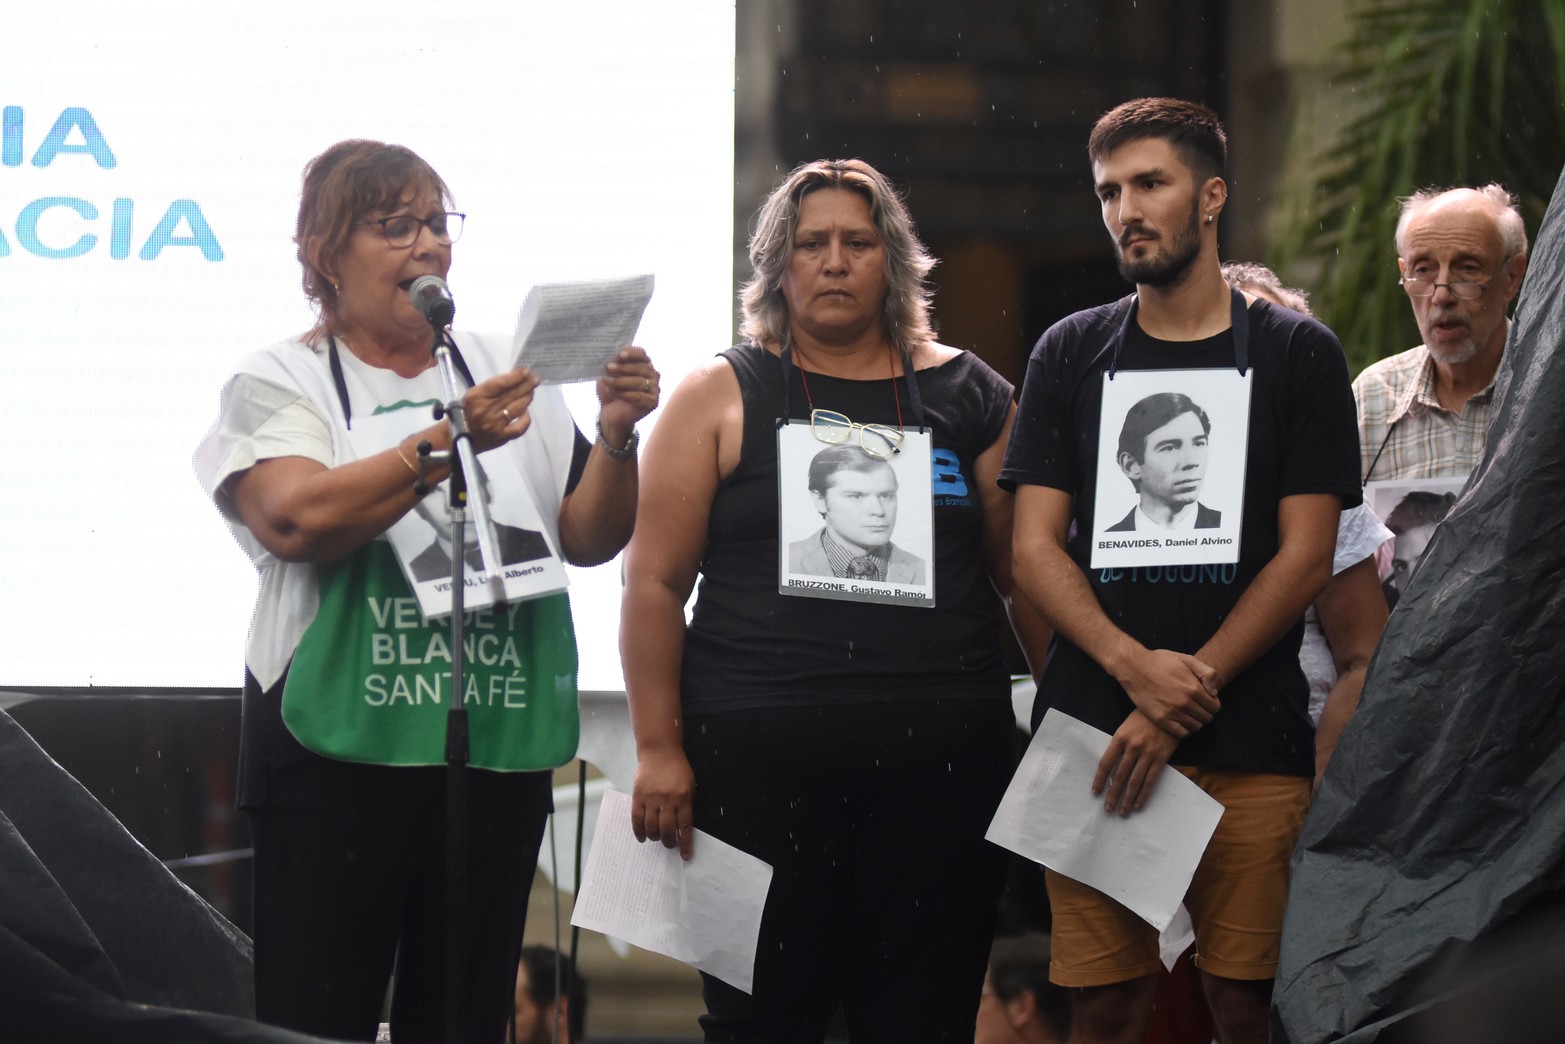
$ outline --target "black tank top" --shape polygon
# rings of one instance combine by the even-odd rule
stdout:
[[[973,463],[1000,436],[1014,388],[970,352],[915,374],[932,438],[936,608],[924,608],[781,595],[778,590],[778,496],[776,426],[783,410],[783,375],[778,356],[745,344],[722,353],[737,375],[743,402],[743,443],[738,467],[719,487],[712,508],[695,610],[686,635],[682,680],[683,705],[687,715],[748,708],[939,698],[1006,698],[1009,684],[999,634],[1004,612],[989,579],[982,547],[983,507]],[[811,373],[808,379],[814,406],[843,412],[859,423],[898,424],[894,382],[901,393],[905,423],[912,423],[901,378],[858,381]],[[793,418],[808,419],[810,406],[796,368],[790,368],[788,400]]]

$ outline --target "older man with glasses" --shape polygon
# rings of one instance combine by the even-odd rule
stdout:
[[[1487,428],[1494,381],[1508,332],[1507,310],[1519,291],[1527,264],[1527,237],[1514,197],[1497,183],[1477,189],[1424,190],[1403,201],[1396,239],[1403,284],[1425,343],[1369,366],[1355,381],[1364,481],[1464,477],[1475,466]]]

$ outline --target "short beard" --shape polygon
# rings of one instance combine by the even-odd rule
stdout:
[[[1117,251],[1116,259],[1121,276],[1133,284],[1162,289],[1179,282],[1193,265],[1201,250],[1199,210],[1199,200],[1193,206],[1188,224],[1173,236],[1166,250],[1138,260],[1130,259],[1122,248]]]
[[[1467,364],[1479,354],[1479,347],[1469,325],[1468,330],[1469,336],[1453,349],[1445,350],[1434,348],[1434,338],[1426,336],[1425,342],[1431,355],[1442,365],[1450,366]],[[1436,322],[1449,317],[1449,313],[1427,316],[1427,322],[1432,328]]]
[[[1430,353],[1438,363],[1449,366],[1466,364],[1476,358],[1479,352],[1478,346],[1475,340],[1469,337],[1462,344],[1451,350],[1442,350],[1426,344]]]

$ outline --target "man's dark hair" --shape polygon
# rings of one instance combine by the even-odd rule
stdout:
[[[1399,535],[1411,529],[1438,524],[1446,516],[1456,499],[1456,494],[1451,492],[1442,493],[1420,490],[1414,490],[1405,495],[1387,517],[1385,524],[1393,533]]]
[[[873,456],[855,443],[826,446],[812,458],[808,471],[808,490],[822,496],[826,494],[831,476],[844,470],[868,473],[882,467],[890,469],[890,464],[887,460]]]
[[[1131,141],[1152,138],[1168,141],[1194,176],[1198,187],[1211,177],[1222,177],[1226,168],[1226,134],[1216,113],[1202,104],[1171,98],[1143,98],[1123,103],[1103,115],[1095,124],[1088,143],[1089,161],[1095,164],[1110,152]]]
[[[584,1027],[587,1004],[587,981],[549,946],[534,945],[522,948],[519,961],[527,970],[527,993],[539,1010],[546,1012],[552,1026],[552,1011],[555,999],[560,995],[556,973],[557,967],[565,986],[564,993],[568,1002],[567,1027],[571,1041],[578,1042],[585,1040]]]
[[[1127,454],[1138,463],[1144,463],[1147,437],[1153,432],[1185,413],[1194,413],[1200,421],[1204,432],[1209,435],[1211,426],[1207,413],[1187,396],[1181,393],[1163,392],[1148,396],[1135,403],[1127,412],[1118,443],[1118,455]]]
[[[1012,937],[997,939],[991,951],[989,969],[990,986],[1002,1001],[1008,1002],[1026,990],[1034,996],[1040,1016],[1060,1039],[1068,1038],[1070,1031],[1070,997],[1067,988],[1049,982],[1050,937],[1044,933],[1032,932]]]

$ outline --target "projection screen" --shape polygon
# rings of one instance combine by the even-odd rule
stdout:
[[[668,391],[694,363],[726,346],[731,326],[734,4],[717,0],[577,0],[420,3],[274,0],[265,4],[62,2],[8,10],[6,60],[0,70],[0,343],[5,350],[8,433],[0,493],[0,690],[55,687],[238,688],[256,575],[196,483],[190,455],[217,413],[219,387],[242,355],[311,325],[291,240],[303,164],[334,141],[357,136],[406,144],[432,162],[469,216],[450,271],[459,328],[511,333],[523,295],[534,282],[652,272],[658,285],[637,340],[653,354]],[[617,648],[618,562],[571,575],[584,689],[622,688]],[[569,389],[578,423],[591,438],[596,402],[588,384]]]

